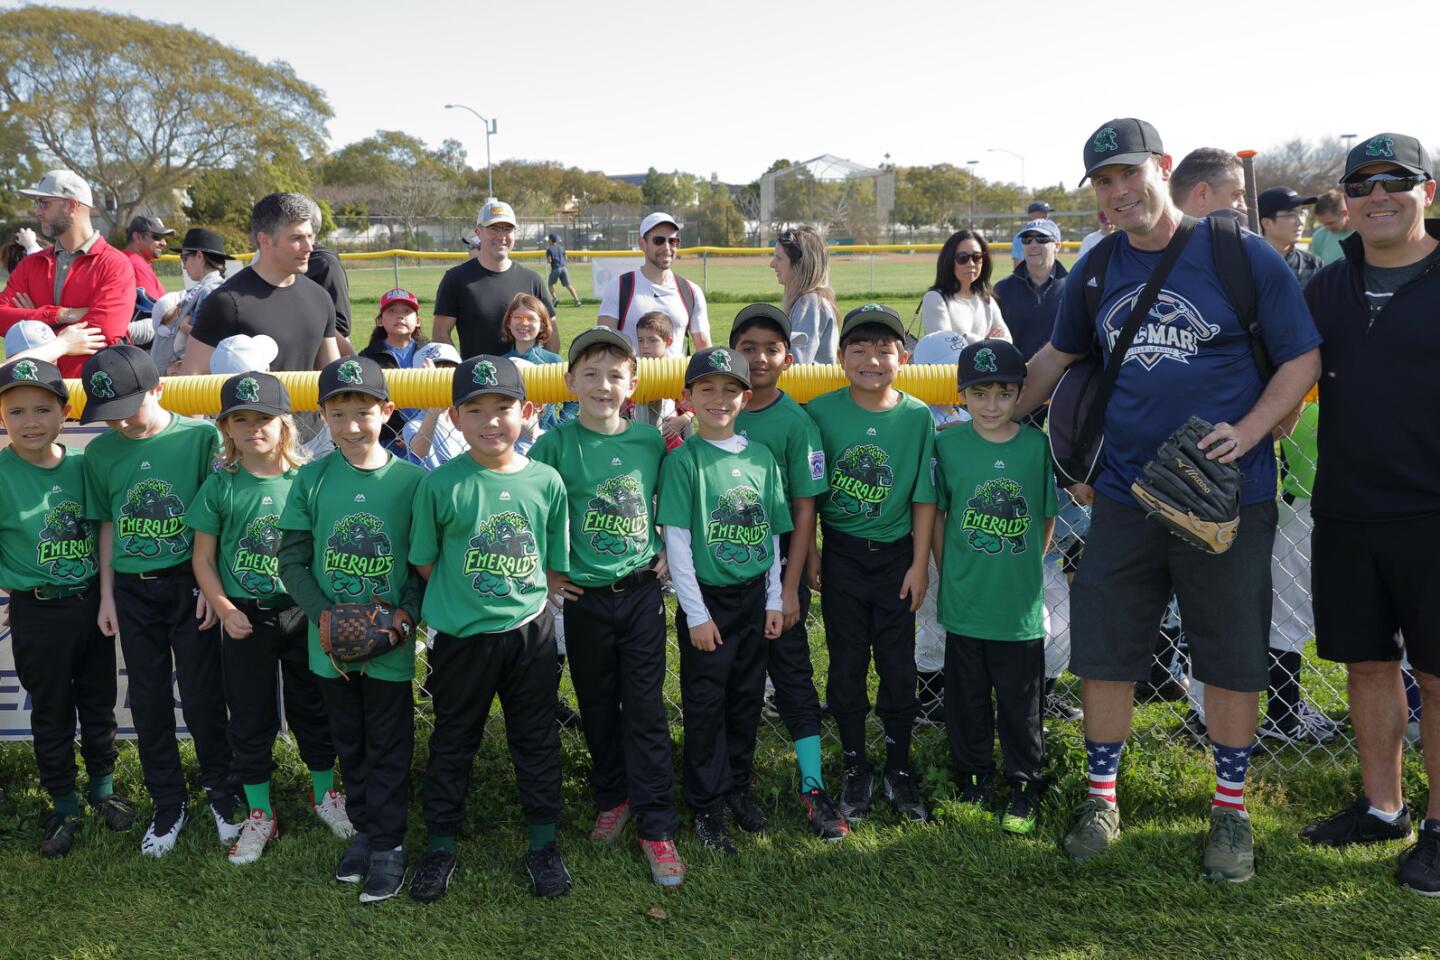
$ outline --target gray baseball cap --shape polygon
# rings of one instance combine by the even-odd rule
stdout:
[[[57,169],[46,172],[39,182],[31,188],[18,190],[22,195],[39,198],[49,198],[72,199],[88,207],[94,206],[90,185],[76,173],[65,169]]]

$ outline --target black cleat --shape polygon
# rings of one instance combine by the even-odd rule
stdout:
[[[412,877],[408,892],[412,898],[422,901],[433,901],[441,899],[447,892],[449,883],[457,865],[457,856],[453,851],[444,849],[430,849],[422,856]]]
[[[1426,897],[1440,897],[1440,821],[1426,819],[1422,823],[1418,841],[1401,856],[1396,878],[1402,888]]]
[[[362,883],[366,876],[371,847],[369,837],[362,833],[356,833],[349,842],[337,865],[334,876],[337,881],[345,883]]]
[[[42,830],[42,838],[39,848],[40,855],[46,859],[61,859],[72,850],[75,834],[81,829],[81,821],[75,815],[68,815],[56,810],[45,819]]]
[[[1342,847],[1354,844],[1370,844],[1395,840],[1407,840],[1413,837],[1412,823],[1408,810],[1403,808],[1397,820],[1390,824],[1369,813],[1370,801],[1362,795],[1343,811],[1309,824],[1300,831],[1301,838],[1311,844],[1334,847]]]
[[[726,796],[725,803],[740,830],[750,833],[763,833],[769,821],[759,810],[754,801],[751,791],[747,788],[732,792]]]
[[[905,819],[915,822],[926,822],[929,818],[929,814],[908,771],[887,771],[883,777],[883,791],[885,796],[895,810]]]
[[[533,895],[537,897],[554,899],[562,896],[568,892],[572,884],[572,877],[566,868],[554,841],[532,849],[526,853],[525,865],[531,881]]]
[[[846,763],[841,797],[838,807],[840,813],[849,822],[861,821],[867,816],[870,810],[874,785],[874,775],[872,769],[864,761]]]
[[[368,860],[365,877],[359,899],[360,903],[371,903],[390,899],[400,892],[404,884],[408,863],[404,849],[394,850],[372,851]]]
[[[128,799],[118,794],[112,793],[99,802],[92,804],[92,808],[102,819],[109,830],[118,832],[128,830],[133,826],[135,819],[135,813],[133,807]]]
[[[727,856],[736,856],[736,849],[727,828],[723,808],[707,813],[696,814],[694,822],[694,827],[696,835],[703,847],[707,850]]]
[[[830,842],[840,842],[848,835],[849,829],[847,821],[839,812],[831,797],[823,789],[815,788],[801,795],[801,801],[812,827],[820,838]]]

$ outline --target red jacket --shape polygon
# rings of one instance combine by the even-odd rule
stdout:
[[[137,252],[129,249],[125,249],[121,251],[132,264],[135,277],[135,285],[145,290],[152,300],[158,300],[166,294],[165,289],[155,273],[151,264],[144,256]]]
[[[52,295],[56,270],[56,253],[53,247],[25,257],[10,276],[4,290],[0,292],[0,335],[22,319],[38,319],[55,327],[60,307],[89,307],[83,322],[99,327],[109,345],[126,338],[136,303],[135,272],[128,258],[101,237],[97,237],[89,252],[75,259],[66,277],[59,304],[55,304]],[[83,355],[59,358],[57,365],[66,378],[78,377],[86,359]],[[36,306],[32,308],[13,306],[15,295],[25,293]]]

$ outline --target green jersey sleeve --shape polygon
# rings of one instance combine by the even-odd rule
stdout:
[[[201,486],[185,515],[185,523],[195,530],[215,536],[220,534],[222,527],[222,514],[228,475],[220,471],[210,475]]]

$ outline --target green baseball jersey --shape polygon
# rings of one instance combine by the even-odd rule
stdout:
[[[783,479],[773,456],[763,444],[751,443],[738,453],[727,452],[696,435],[667,457],[662,467],[658,516],[659,524],[689,529],[696,579],[706,585],[725,586],[744,583],[766,573],[775,562],[772,538],[792,530],[789,506],[783,491]]]
[[[1021,426],[1016,436],[1001,444],[982,438],[968,421],[942,430],[936,440],[938,508],[947,514],[942,552],[938,618],[947,631],[978,639],[1002,641],[1030,640],[1044,636],[1044,521],[1059,511],[1046,436],[1031,426]]]
[[[233,472],[222,468],[205,481],[185,518],[190,528],[218,537],[216,561],[224,593],[231,598],[272,599],[286,594],[279,576],[280,517],[298,470],[292,470],[275,477],[257,477],[240,465]]]
[[[912,532],[911,503],[934,503],[934,422],[928,407],[913,397],[902,393],[900,403],[886,412],[871,412],[854,403],[847,386],[818,397],[808,405],[808,412],[820,431],[828,471],[829,493],[821,503],[820,514],[824,523],[845,534],[880,542],[897,542]]]
[[[569,564],[565,483],[551,466],[532,461],[516,472],[501,472],[481,466],[470,455],[452,459],[424,477],[415,498],[409,558],[415,566],[433,565],[423,604],[424,619],[431,627],[456,637],[505,632],[539,614],[547,598],[546,569],[567,572]]]
[[[610,435],[595,433],[575,419],[547,432],[538,439],[527,456],[553,468],[562,476],[568,500],[570,526],[569,578],[583,587],[606,586],[651,563],[661,547],[652,509],[666,443],[657,430],[630,424],[622,434]]]
[[[1309,403],[1304,406],[1297,424],[1290,435],[1281,438],[1280,445],[1283,456],[1281,478],[1282,488],[1296,498],[1311,498],[1318,460],[1318,430],[1319,408],[1318,403]]]
[[[771,452],[780,468],[786,497],[812,497],[825,493],[828,488],[826,476],[826,461],[819,430],[801,405],[787,394],[781,393],[780,397],[764,409],[756,411],[743,410],[736,421],[736,432],[752,441],[761,443]]]
[[[171,422],[156,435],[135,441],[112,428],[89,443],[84,460],[86,485],[86,514],[90,519],[112,522],[113,568],[118,572],[135,574],[166,568],[190,561],[194,537],[184,518],[200,487],[213,472],[221,449],[220,435],[212,422],[171,414]]]
[[[30,464],[7,446],[0,454],[0,587],[10,591],[32,589],[43,586],[73,586],[91,581],[97,573],[98,559],[95,526],[85,515],[86,493],[82,452],[66,448],[63,460],[51,469]]]
[[[315,537],[311,573],[322,590],[333,602],[363,602],[374,598],[398,604],[407,575],[412,509],[416,489],[424,475],[418,466],[392,457],[375,471],[354,468],[338,450],[301,468],[293,482],[278,524],[281,530],[307,530]],[[362,664],[344,665],[346,669],[386,681],[408,681],[414,677],[414,644],[402,643],[387,653]],[[312,621],[309,630],[309,660],[312,672],[326,678],[340,675],[320,647],[318,629]]]

